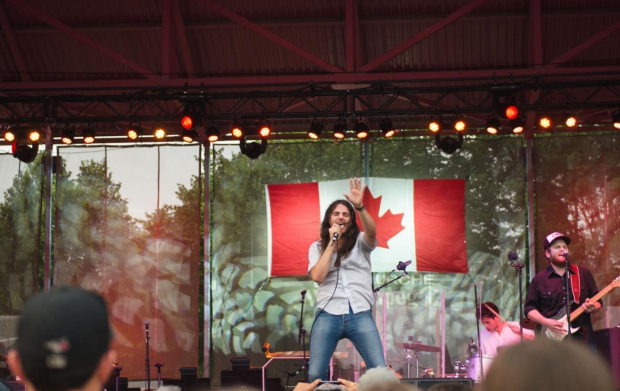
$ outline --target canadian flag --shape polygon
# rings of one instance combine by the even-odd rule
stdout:
[[[465,235],[465,180],[422,180],[379,178],[370,177],[365,180],[364,205],[376,223],[378,244],[371,255],[373,272],[388,272],[394,269],[398,262],[412,261],[410,271],[449,272],[466,273],[468,269]],[[268,259],[270,276],[307,275],[309,246],[318,239],[321,221],[328,206],[336,199],[344,199],[344,193],[349,193],[349,179],[315,183],[266,185],[268,226]],[[358,225],[363,229],[358,217]]]

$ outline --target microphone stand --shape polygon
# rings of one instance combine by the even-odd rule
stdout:
[[[157,368],[158,374],[158,388],[162,387],[161,386],[162,379],[161,376],[161,367],[165,366],[164,365],[164,362],[157,362],[153,365]]]
[[[570,303],[569,299],[572,288],[570,272],[569,258],[568,253],[566,253],[565,260],[565,307],[567,322],[567,338],[572,339],[571,330],[570,307]]]
[[[145,324],[146,345],[145,356],[145,373],[147,386],[147,390],[150,390],[150,368],[149,347],[149,342],[150,338],[149,333],[149,324],[148,320]]]
[[[524,339],[523,332],[523,321],[524,319],[523,314],[522,291],[522,269],[526,266],[517,262],[518,258],[518,252],[509,252],[508,256],[511,266],[515,268],[516,273],[519,278],[519,315],[520,333],[521,343]]]
[[[383,288],[392,283],[400,279],[406,275],[408,275],[407,271],[406,270],[406,266],[412,261],[408,261],[410,262],[406,264],[402,262],[399,262],[396,268],[397,269],[392,270],[393,273],[396,270],[402,271],[402,274],[389,281],[386,282],[380,286],[372,290],[375,293],[379,291]]]
[[[479,352],[480,374],[480,382],[482,382],[484,377],[484,373],[482,355],[482,348],[480,340],[480,326],[479,328],[480,320],[480,307],[478,299],[477,289],[477,285],[474,283],[475,304],[476,308],[476,318],[477,332],[478,340]]]
[[[306,351],[306,331],[303,327],[304,311],[304,306],[306,290],[301,291],[301,299],[300,301],[301,305],[300,324],[299,331],[298,344],[302,344],[303,360],[303,366],[302,366],[304,373],[304,382],[308,382],[308,363]]]
[[[118,362],[114,362],[113,365],[113,367],[115,375],[115,391],[120,391],[120,375],[122,368],[122,366],[118,365]]]

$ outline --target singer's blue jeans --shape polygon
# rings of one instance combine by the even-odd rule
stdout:
[[[319,309],[311,333],[310,346],[309,379],[310,383],[316,379],[329,380],[329,365],[330,359],[339,341],[344,338],[348,338],[353,344],[364,360],[368,369],[385,365],[383,349],[377,328],[370,310],[354,314],[349,306],[349,315],[332,315]]]

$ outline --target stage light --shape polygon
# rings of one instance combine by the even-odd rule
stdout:
[[[218,129],[215,126],[211,125],[213,126],[209,126],[206,131],[206,135],[209,142],[214,142],[219,140],[219,133]]]
[[[19,160],[25,163],[31,163],[36,159],[39,147],[39,143],[33,143],[30,145],[24,144],[20,144],[16,141],[13,141],[12,146],[12,155]]]
[[[542,116],[539,120],[539,124],[541,128],[546,129],[550,128],[552,124],[551,119],[547,116]]]
[[[12,142],[14,141],[16,137],[14,132],[12,130],[8,129],[7,128],[4,132],[3,137],[7,142]]]
[[[508,105],[504,111],[504,114],[506,118],[512,120],[514,119],[519,115],[517,107],[513,105]]]
[[[260,142],[253,142],[247,143],[245,137],[240,140],[240,150],[242,154],[253,160],[258,159],[266,151],[267,147],[267,139],[261,139]]]
[[[165,128],[164,128],[162,124],[157,124],[153,129],[153,134],[155,138],[156,139],[161,140],[165,138],[167,134],[167,132]]]
[[[493,115],[490,115],[487,120],[486,131],[490,134],[497,134],[501,127],[500,121],[498,117]]]
[[[31,127],[28,132],[28,138],[31,142],[36,143],[34,142],[39,142],[41,138],[41,132],[35,127]]]
[[[524,124],[525,126],[523,119],[520,117],[516,117],[510,121],[510,126],[512,130],[513,133],[518,134],[523,132],[524,130]]]
[[[324,129],[324,125],[321,123],[317,121],[313,121],[311,124],[310,129],[307,133],[309,138],[315,140],[319,139],[320,135]]]
[[[71,129],[67,124],[63,129],[61,140],[62,143],[68,145],[72,145],[74,141],[75,133],[73,129]]]
[[[620,109],[616,109],[615,112],[612,113],[612,123],[614,128],[620,130]]]
[[[272,132],[271,128],[270,127],[267,123],[261,123],[259,126],[259,136],[264,139],[270,136]]]
[[[463,135],[461,132],[457,132],[457,138],[450,136],[446,136],[442,138],[441,131],[435,135],[435,140],[437,148],[441,150],[444,153],[449,155],[454,153],[462,147],[463,141]]]
[[[188,129],[190,130],[184,129],[183,132],[182,136],[182,140],[187,143],[193,143],[198,136],[197,132],[193,129]]]
[[[188,130],[193,129],[199,126],[203,119],[205,114],[205,107],[204,103],[200,102],[190,102],[185,105],[183,112],[183,116],[181,120],[181,124],[184,129]]]
[[[91,127],[87,127],[82,130],[83,143],[87,144],[91,144],[95,142],[96,136],[95,132]]]
[[[459,132],[463,132],[466,128],[467,125],[465,120],[463,116],[462,115],[458,115],[455,118],[454,122],[453,120],[453,129]]]
[[[394,129],[393,124],[391,120],[387,118],[384,118],[380,123],[380,128],[384,136],[384,137],[389,138],[395,135],[396,134],[396,130]]]
[[[438,120],[432,117],[431,118],[429,122],[428,128],[431,132],[436,133],[440,131],[441,129],[441,119]]]
[[[234,124],[231,130],[231,132],[232,136],[238,139],[242,138],[244,135],[244,128],[239,124]]]
[[[346,122],[342,121],[338,121],[334,124],[333,133],[334,138],[339,139],[343,139],[345,138],[346,126]]]
[[[565,126],[568,128],[574,128],[577,124],[577,119],[576,115],[567,115],[565,119]]]
[[[360,139],[366,139],[369,135],[369,129],[367,125],[363,121],[359,121],[354,125],[354,129],[359,140]]]
[[[142,132],[141,125],[135,126],[131,123],[127,131],[127,137],[131,140],[136,140],[141,136]]]

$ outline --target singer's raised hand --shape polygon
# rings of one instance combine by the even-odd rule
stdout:
[[[350,189],[349,194],[343,193],[344,197],[356,208],[360,209],[363,205],[363,197],[365,186],[363,188],[361,185],[361,179],[355,178],[350,178]]]

